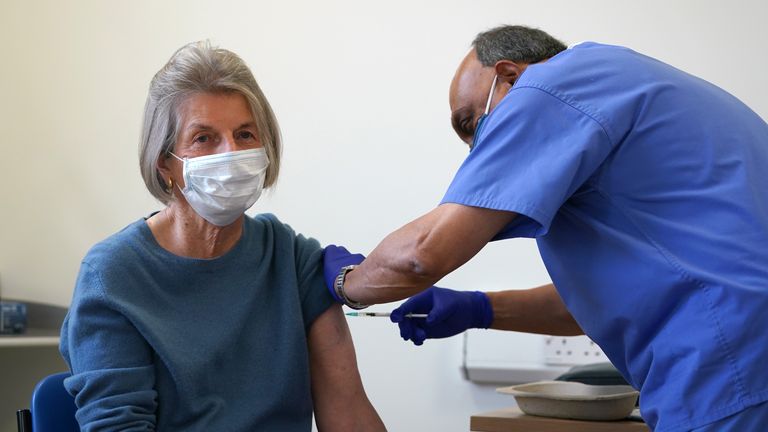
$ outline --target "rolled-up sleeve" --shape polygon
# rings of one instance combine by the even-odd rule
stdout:
[[[60,350],[73,375],[63,382],[68,392],[74,396],[77,409],[77,419],[82,431],[146,431],[155,429],[155,414],[157,406],[157,394],[155,388],[155,376],[151,349],[140,333],[123,314],[117,311],[105,295],[99,272],[83,262],[78,278],[73,301],[62,328]]]

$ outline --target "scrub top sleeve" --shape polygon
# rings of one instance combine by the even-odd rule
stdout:
[[[611,151],[613,145],[603,126],[599,122],[576,107],[539,88],[533,87],[522,87],[512,89],[486,120],[475,147],[459,169],[441,203],[455,203],[469,206],[514,212],[519,215],[493,239],[497,240],[514,237],[535,237],[545,235],[557,211],[595,172]]]

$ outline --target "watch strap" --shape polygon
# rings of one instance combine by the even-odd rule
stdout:
[[[363,309],[368,307],[370,305],[363,304],[349,299],[344,291],[344,286],[346,275],[357,267],[357,265],[347,265],[349,266],[342,267],[340,271],[335,280],[334,287],[334,291],[339,298],[343,301],[345,305],[353,309],[358,310]]]

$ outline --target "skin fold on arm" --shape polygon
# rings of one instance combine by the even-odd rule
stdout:
[[[308,338],[310,361],[311,382],[316,424],[319,432],[330,431],[359,432],[375,432],[386,431],[384,424],[365,393],[357,365],[354,347],[351,335],[340,305],[333,305],[325,312],[315,319],[310,329]]]
[[[347,294],[351,299],[366,304],[384,303],[407,298],[429,287],[476,255],[492,238],[513,220],[516,213],[448,203],[440,206],[423,216],[405,225],[385,238],[372,252],[361,265],[348,274],[344,287]],[[495,318],[491,328],[561,335],[571,335],[583,333],[565,307],[552,284],[530,290],[489,293]]]

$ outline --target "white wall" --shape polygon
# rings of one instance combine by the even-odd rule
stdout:
[[[0,34],[3,46],[0,56],[0,282],[5,296],[67,305],[80,260],[91,245],[160,206],[146,193],[137,170],[137,146],[141,114],[149,80],[181,44],[204,38],[240,54],[249,63],[280,119],[285,139],[284,168],[278,188],[253,210],[274,212],[301,232],[368,253],[385,234],[436,205],[467,150],[450,130],[447,91],[453,72],[477,32],[505,22],[537,26],[568,42],[591,40],[630,46],[718,84],[743,100],[764,118],[768,117],[768,86],[765,79],[768,6],[763,0],[739,1],[508,1],[285,1],[49,1],[3,0],[0,4]],[[368,393],[391,430],[467,431],[469,414],[511,404],[510,400],[488,388],[467,383],[459,376],[460,338],[430,342],[418,349],[399,341],[395,327],[382,320],[350,320]],[[469,265],[446,278],[441,285],[465,289],[526,288],[547,280],[531,241],[510,241],[490,246]]]

